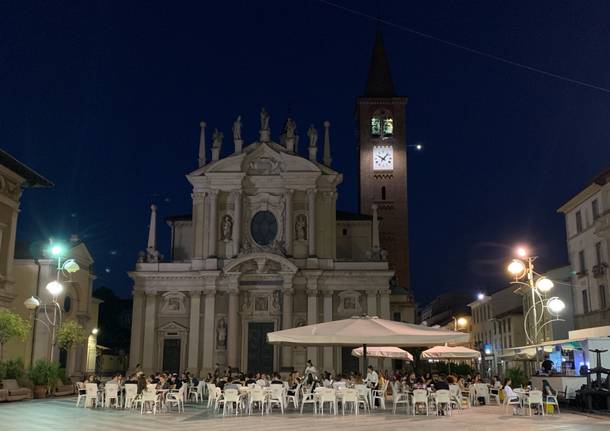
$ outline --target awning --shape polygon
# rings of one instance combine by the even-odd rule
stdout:
[[[404,360],[413,361],[413,357],[411,353],[402,349],[397,347],[386,346],[384,347],[367,347],[367,356],[371,357],[375,357],[397,359]],[[352,356],[358,357],[362,357],[364,351],[363,347],[359,347],[352,350]]]
[[[452,360],[462,360],[477,359],[481,357],[481,355],[479,351],[460,346],[454,346],[456,347],[441,345],[443,346],[436,346],[422,352],[420,357],[423,359]]]

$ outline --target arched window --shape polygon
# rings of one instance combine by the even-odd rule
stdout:
[[[384,110],[382,110],[377,112],[372,116],[371,121],[371,135],[374,137],[379,137],[384,138],[393,136],[393,119],[390,113]]]
[[[381,200],[386,200],[386,188],[387,187],[383,186],[381,188]]]
[[[64,312],[69,313],[71,309],[71,303],[72,301],[70,296],[66,296],[64,300],[64,302],[63,306]]]

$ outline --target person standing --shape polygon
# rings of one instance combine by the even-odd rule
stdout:
[[[365,381],[366,385],[370,388],[374,390],[378,388],[379,381],[379,377],[377,372],[374,370],[372,365],[369,365],[367,369],[367,375]]]
[[[315,379],[317,375],[317,370],[314,366],[311,360],[307,360],[307,367],[306,367],[304,372],[305,380],[307,384],[311,384]]]

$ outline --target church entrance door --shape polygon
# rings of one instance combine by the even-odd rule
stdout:
[[[359,358],[352,356],[352,351],[354,347],[342,347],[342,370],[343,374],[348,374],[351,372],[355,372],[359,371]]]
[[[176,373],[180,372],[180,361],[181,339],[165,339],[163,347],[163,367],[162,371],[166,372]]]
[[[262,372],[267,373],[271,373],[273,370],[273,346],[267,343],[266,334],[274,331],[274,326],[273,322],[250,322],[248,325],[248,362],[247,371],[250,373]]]

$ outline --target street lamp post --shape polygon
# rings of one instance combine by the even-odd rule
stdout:
[[[72,274],[76,272],[80,269],[78,263],[73,259],[66,259],[62,264],[62,257],[64,250],[61,245],[51,245],[49,250],[52,256],[57,259],[56,279],[50,282],[46,285],[46,289],[51,296],[51,303],[43,303],[37,296],[32,296],[24,301],[24,307],[31,312],[33,320],[40,323],[46,327],[50,335],[49,357],[49,361],[53,361],[53,352],[56,342],[57,330],[61,325],[63,315],[61,306],[58,301],[59,296],[63,292],[64,288],[60,280],[60,275]],[[36,317],[37,311],[41,306],[44,311],[44,319]],[[47,310],[50,306],[54,310],[51,316]]]
[[[513,259],[507,268],[508,272],[516,278],[510,283],[518,285],[526,290],[523,291],[531,294],[531,304],[526,312],[524,316],[524,329],[528,345],[536,345],[541,342],[540,335],[545,327],[553,322],[565,320],[558,317],[559,313],[565,308],[565,304],[559,297],[551,297],[547,299],[547,295],[554,286],[554,282],[546,277],[535,272],[534,267],[534,261],[538,258],[535,256],[530,256],[526,249],[520,247],[517,251],[518,258]],[[536,362],[538,366],[538,351],[536,348]]]

